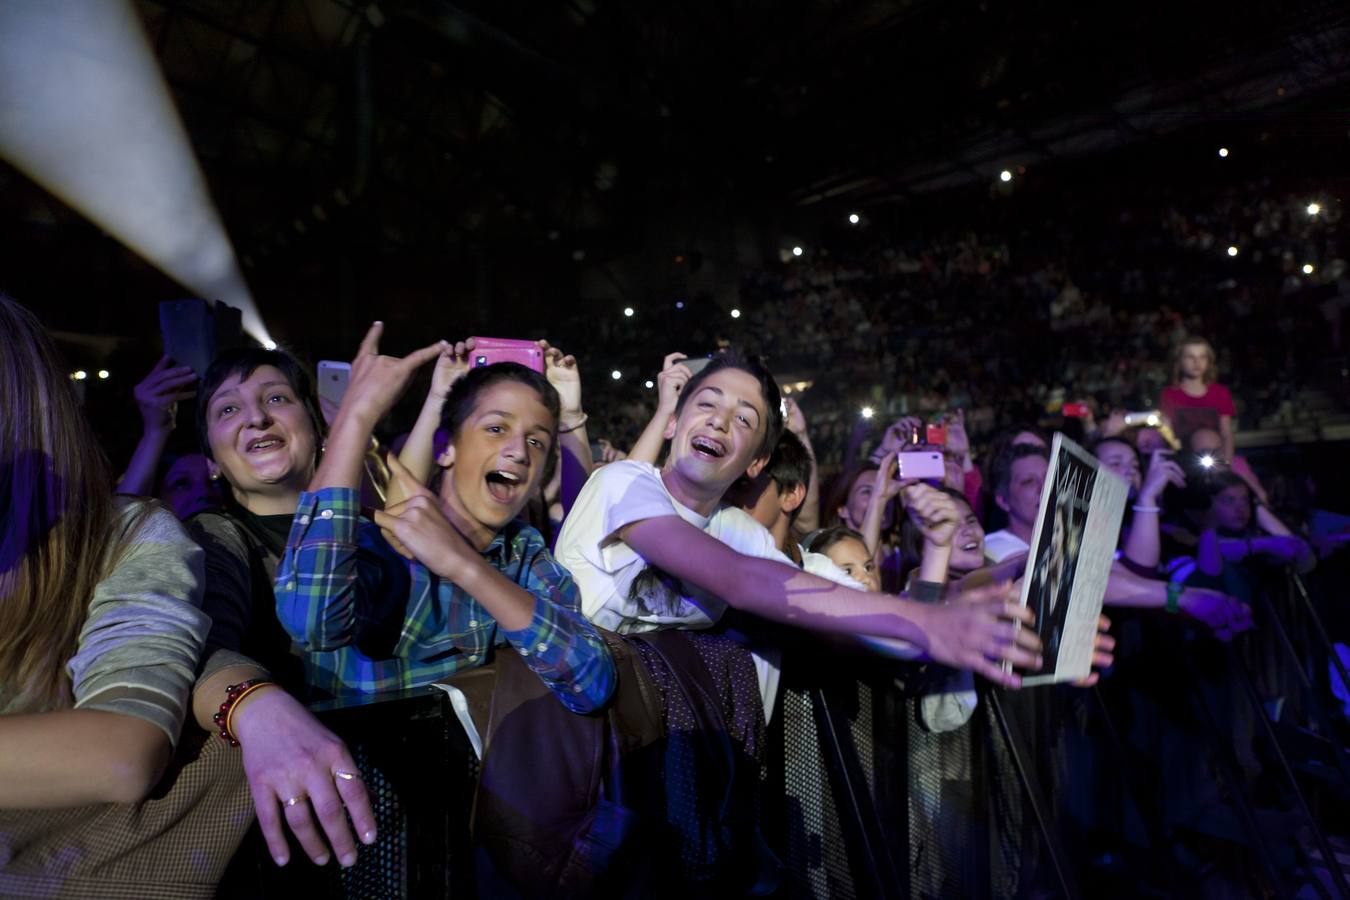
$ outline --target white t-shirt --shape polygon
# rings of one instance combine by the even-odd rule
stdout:
[[[1030,549],[1030,545],[1007,529],[1003,529],[985,536],[985,556],[994,561],[998,562],[1020,553],[1027,553]]]
[[[656,467],[643,461],[625,460],[604,466],[590,477],[567,516],[553,554],[571,573],[580,591],[583,615],[601,627],[621,633],[635,633],[666,628],[705,629],[717,622],[728,607],[725,601],[689,584],[677,583],[677,593],[666,602],[634,600],[629,595],[633,582],[648,564],[633,548],[613,536],[625,526],[651,518],[678,516],[738,552],[755,557],[776,559],[791,566],[789,559],[777,550],[770,532],[741,509],[723,505],[709,516],[703,516],[678,502],[667,490]]]

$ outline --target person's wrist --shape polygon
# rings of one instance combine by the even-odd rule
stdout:
[[[260,686],[245,696],[235,704],[230,716],[231,732],[241,746],[247,742],[249,734],[259,727],[266,727],[273,717],[268,714],[269,709],[274,710],[283,697],[290,697],[279,684],[269,682]]]

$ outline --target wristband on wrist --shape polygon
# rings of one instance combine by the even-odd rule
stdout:
[[[1162,509],[1157,505],[1148,506],[1136,504],[1131,507],[1132,510],[1137,513],[1159,513]]]
[[[1165,608],[1167,612],[1175,614],[1180,612],[1179,603],[1180,598],[1185,589],[1183,584],[1170,581],[1167,585],[1167,598]]]
[[[232,747],[238,747],[239,743],[232,730],[232,716],[238,705],[244,698],[262,688],[276,683],[265,676],[227,686],[227,695],[225,701],[221,703],[218,711],[213,716],[213,721],[220,730],[219,736]]]
[[[558,431],[559,434],[566,434],[575,431],[587,422],[588,416],[584,411],[576,422],[568,424],[561,422]]]

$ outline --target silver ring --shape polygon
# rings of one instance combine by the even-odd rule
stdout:
[[[283,801],[285,806],[289,807],[293,807],[299,804],[304,800],[304,795],[287,798],[287,799]]]
[[[359,775],[356,773],[339,769],[337,769],[332,772],[333,778],[341,779],[346,781],[359,780]]]

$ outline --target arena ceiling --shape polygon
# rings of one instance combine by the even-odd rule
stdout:
[[[988,0],[693,0],[676,4],[646,0],[378,0],[136,0],[144,22],[235,246],[251,279],[315,245],[371,248],[501,246],[613,257],[631,248],[637,227],[672,199],[700,190],[736,196],[745,206],[792,209],[825,204],[882,205],[992,177],[1003,167],[1079,157],[1217,119],[1244,119],[1323,104],[1350,79],[1350,6],[1325,0],[1104,4],[1057,0],[999,3]],[[11,171],[0,173],[0,206],[11,219],[11,252],[22,246],[26,228],[48,233],[82,227],[77,216]]]

